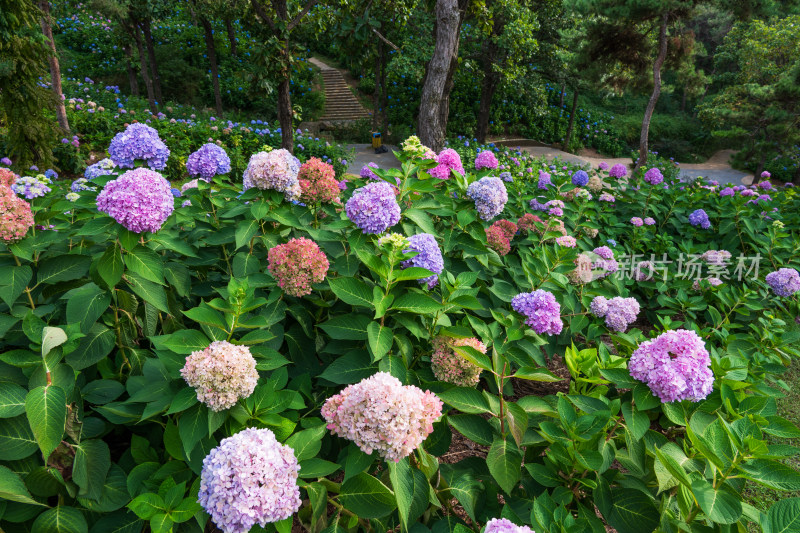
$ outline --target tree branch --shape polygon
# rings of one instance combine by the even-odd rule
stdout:
[[[304,7],[300,13],[296,16],[292,20],[287,27],[287,31],[290,32],[298,25],[300,21],[310,10],[317,2],[319,0],[309,0]]]
[[[257,0],[253,0],[251,3],[258,17],[262,19],[270,28],[273,32],[277,30],[274,22],[267,12],[263,5]]]
[[[378,30],[373,27],[372,30],[382,41],[391,47],[396,51],[400,51],[399,47],[398,47],[381,34]]]

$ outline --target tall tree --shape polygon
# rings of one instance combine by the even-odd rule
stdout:
[[[50,12],[50,4],[49,0],[39,0],[39,7],[42,12],[41,23],[41,28],[51,52],[48,58],[50,73],[52,90],[55,98],[55,108],[57,120],[61,128],[66,132],[70,131],[64,100],[61,79],[60,65],[57,51],[52,31],[52,24]]]
[[[214,34],[210,18],[214,15],[215,4],[206,0],[192,0],[191,2],[204,35],[208,60],[210,69],[212,86],[214,95],[216,114],[221,115],[223,111],[219,77],[219,73]]]

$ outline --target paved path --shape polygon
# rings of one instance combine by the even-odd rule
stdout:
[[[364,108],[348,86],[342,74],[339,70],[324,63],[318,59],[311,57],[309,62],[320,68],[324,83],[325,101],[324,113],[320,120],[325,121],[352,121],[371,116],[369,112]]]
[[[394,156],[392,152],[398,150],[397,146],[385,145],[389,152],[375,155],[375,151],[370,144],[348,144],[345,148],[355,150],[355,158],[349,162],[347,173],[352,174],[359,175],[362,167],[370,162],[375,162],[381,169],[397,168],[401,168],[400,162]]]

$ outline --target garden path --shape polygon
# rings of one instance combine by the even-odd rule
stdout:
[[[323,121],[340,122],[351,121],[371,117],[370,113],[363,107],[351,90],[340,71],[313,57],[308,61],[320,69],[324,84],[325,104],[323,115],[319,120]]]

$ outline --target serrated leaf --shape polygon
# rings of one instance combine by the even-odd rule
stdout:
[[[11,418],[19,415],[25,412],[25,399],[27,392],[24,388],[14,383],[8,382],[0,382],[0,418]]]
[[[352,277],[339,277],[327,279],[329,286],[336,296],[344,302],[350,305],[366,307],[373,307],[373,289],[363,281]]]
[[[457,387],[438,393],[439,398],[446,403],[464,413],[475,414],[486,413],[491,412],[488,402],[481,392],[473,388],[461,387]]]
[[[388,352],[391,348],[393,343],[393,334],[391,329],[376,322],[372,321],[367,328],[368,340],[368,344],[372,357],[373,361],[381,360]]]
[[[72,507],[60,505],[56,507],[48,510],[38,516],[31,527],[31,533],[88,533],[88,524],[82,512]]]
[[[75,459],[73,465],[73,480],[80,488],[78,495],[87,498],[97,500],[101,497],[107,475],[111,465],[109,448],[103,441],[96,439],[82,441],[76,448]]]
[[[45,505],[33,499],[24,482],[15,472],[4,466],[0,465],[0,498],[11,501],[35,505]]]
[[[395,497],[391,490],[373,476],[362,472],[343,482],[340,494],[340,500],[344,508],[352,512],[358,517],[368,519],[381,518],[391,513],[396,507]]]
[[[388,463],[391,482],[396,500],[399,513],[404,531],[408,531],[410,524],[414,523],[424,513],[428,506],[430,486],[426,477],[419,469],[410,467],[408,456],[396,463],[392,461]]]
[[[25,404],[26,414],[32,431],[44,458],[47,459],[56,447],[60,444],[64,434],[67,414],[65,391],[59,387],[51,385],[34,388],[27,394]]]
[[[158,284],[140,277],[130,272],[126,277],[127,284],[135,294],[155,307],[162,312],[169,314],[166,294],[164,288]]]
[[[163,263],[161,257],[156,253],[150,249],[142,245],[138,245],[126,255],[125,263],[129,271],[135,273],[143,279],[162,285],[164,284],[164,278]]]
[[[517,447],[506,439],[496,437],[493,443],[486,458],[486,462],[490,472],[502,489],[508,494],[510,494],[519,481],[521,476],[522,455]]]

